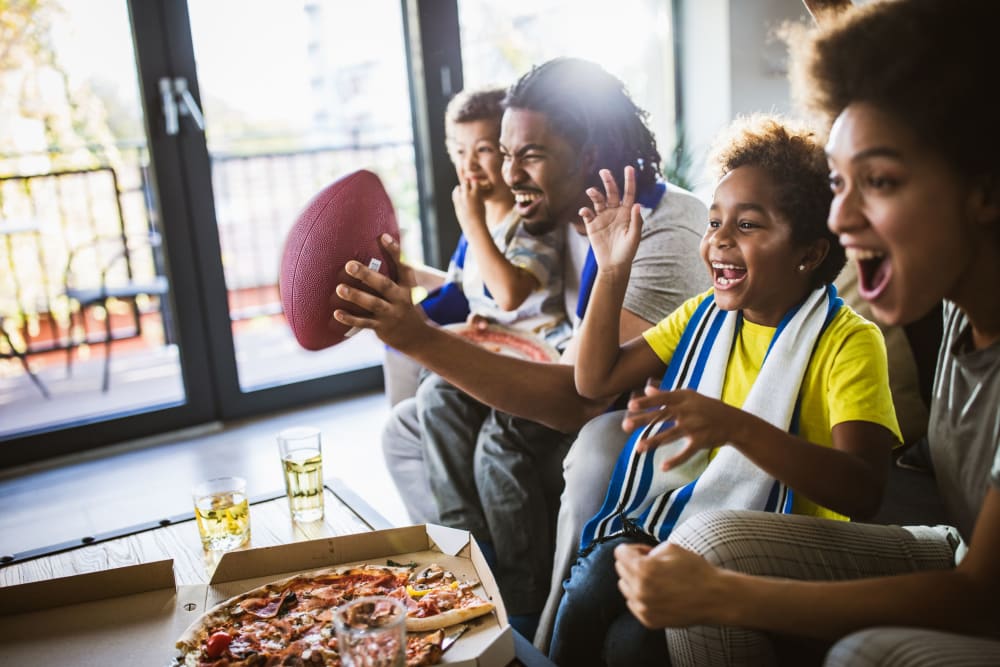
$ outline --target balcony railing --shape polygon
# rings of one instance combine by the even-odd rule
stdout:
[[[169,277],[162,253],[171,249],[141,241],[159,237],[161,228],[149,175],[144,147],[116,153],[115,167],[63,171],[0,179],[0,323],[6,336],[0,336],[0,413],[7,412],[18,391],[38,395],[27,384],[24,369],[14,352],[25,354],[31,367],[43,371],[65,363],[67,353],[75,355],[81,364],[103,358],[103,349],[94,346],[107,322],[113,334],[115,353],[170,348],[169,363],[176,363],[169,297],[145,296],[129,301],[110,298],[106,308],[90,308],[79,318],[79,306],[67,294],[67,266],[78,251],[96,238],[119,240],[119,246],[130,249],[127,260],[110,269],[104,279],[109,284]],[[230,313],[235,336],[262,323],[284,328],[277,286],[280,254],[289,228],[306,202],[327,183],[363,165],[376,165],[394,203],[407,247],[419,250],[420,240],[412,143],[397,143],[250,154],[217,154],[212,156],[213,197]],[[99,280],[99,260],[78,262],[81,282]],[[239,347],[246,356],[249,343],[244,340]],[[85,380],[91,392],[101,386]],[[81,365],[81,381],[87,370]]]
[[[0,181],[0,262],[4,274],[0,280],[0,314],[13,341],[34,353],[62,347],[72,305],[65,298],[64,272],[70,252],[94,238],[122,235],[126,245],[160,231],[144,154],[137,151],[133,160],[114,169],[120,188],[117,196],[91,171],[13,177]],[[279,251],[299,209],[323,186],[360,165],[377,164],[395,205],[408,247],[416,251],[420,244],[412,144],[390,144],[322,148],[293,152],[257,154],[219,154],[212,157],[213,188],[220,245],[232,320],[281,312],[276,289]],[[118,269],[131,271],[138,280],[163,273],[163,260],[152,248],[131,258],[129,264]],[[113,209],[120,200],[122,225]]]

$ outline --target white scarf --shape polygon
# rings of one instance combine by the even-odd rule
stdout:
[[[673,421],[657,421],[633,433],[618,459],[603,507],[585,526],[581,539],[581,550],[600,540],[624,533],[641,532],[662,541],[684,520],[704,510],[743,509],[789,513],[792,506],[792,490],[755,465],[733,446],[723,445],[711,461],[707,450],[700,451],[681,466],[663,473],[660,464],[684,446],[684,438],[645,452],[634,451],[637,442],[671,426]],[[819,338],[843,302],[830,284],[813,291],[804,302],[787,313],[776,330],[759,373],[741,408],[782,429],[796,433],[800,386]],[[690,388],[712,398],[720,398],[732,346],[742,324],[742,312],[720,311],[712,294],[701,302],[687,325],[661,384],[662,389]]]

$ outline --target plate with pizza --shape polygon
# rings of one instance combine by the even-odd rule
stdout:
[[[464,323],[458,323],[445,326],[449,331],[478,344],[492,352],[520,359],[541,362],[555,362],[559,360],[560,354],[556,349],[538,337],[502,325],[492,324],[482,327],[474,327]]]
[[[385,565],[367,564],[326,568],[269,582],[230,598],[212,607],[186,629],[175,644],[179,652],[173,664],[179,667],[260,667],[267,665],[309,665],[336,667],[341,666],[333,620],[333,610],[339,605],[356,598],[376,595],[399,599],[407,608],[407,667],[422,667],[439,664],[444,652],[464,631],[469,623],[493,614],[495,605],[477,591],[479,582],[462,579],[437,564],[419,566],[415,563],[401,565],[390,561]]]

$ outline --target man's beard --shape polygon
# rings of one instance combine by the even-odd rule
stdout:
[[[545,234],[555,229],[556,223],[550,219],[544,219],[546,220],[528,221],[522,221],[523,227],[529,234],[537,236]]]

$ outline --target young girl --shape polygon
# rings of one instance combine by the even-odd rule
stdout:
[[[626,390],[650,376],[663,376],[662,390],[648,385],[644,399],[633,399],[624,427],[635,432],[618,461],[603,509],[587,525],[581,540],[582,556],[573,568],[557,617],[551,652],[557,664],[662,664],[667,649],[662,632],[644,631],[628,611],[616,585],[612,552],[618,544],[656,545],[695,512],[713,508],[741,508],[845,518],[873,513],[879,505],[890,450],[899,437],[889,392],[884,344],[877,329],[841,303],[830,284],[844,264],[844,253],[824,223],[830,199],[823,150],[810,133],[760,115],[734,125],[714,159],[720,175],[700,253],[715,287],[690,300],[640,338],[620,347],[612,334],[642,222],[633,203],[633,178],[628,170],[622,200],[609,173],[602,173],[607,196],[590,189],[594,210],[581,211],[600,268],[583,327],[575,379],[581,395],[595,395]]]
[[[935,379],[928,437],[938,485],[958,531],[835,523],[737,512],[714,513],[694,518],[657,549],[622,547],[616,555],[621,588],[631,610],[648,628],[689,628],[668,631],[672,664],[770,664],[770,636],[738,627],[837,642],[827,658],[827,665],[1000,665],[1000,606],[1000,330],[1000,135],[994,107],[983,103],[1000,67],[996,49],[988,48],[1000,23],[1000,3],[979,0],[875,2],[852,10],[799,45],[793,59],[796,80],[810,106],[834,121],[827,147],[833,200],[828,222],[858,266],[861,293],[879,317],[892,324],[911,322],[945,299],[944,333]]]

